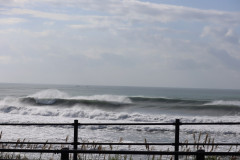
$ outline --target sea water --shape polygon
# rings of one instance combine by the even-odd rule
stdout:
[[[240,122],[240,90],[218,89],[195,89],[173,88],[141,87],[94,86],[72,85],[51,85],[29,84],[0,84],[0,123],[72,123],[77,120],[81,123],[101,123],[105,122],[114,123],[149,123],[153,122],[166,123],[171,123],[178,119],[182,122]],[[94,126],[79,126],[79,141],[100,142],[119,142],[119,140],[125,142],[174,142],[174,126],[107,126],[98,125]],[[32,126],[1,126],[0,131],[2,131],[2,141],[17,141],[19,138],[28,141],[39,141],[64,142],[68,136],[71,142],[73,138],[73,128],[70,126],[44,126],[40,127]],[[240,126],[219,126],[180,126],[180,141],[195,142],[194,138],[201,133],[202,137],[200,141],[204,141],[204,136],[208,135],[215,143],[220,142],[240,143]],[[132,146],[133,149],[146,150],[144,146]],[[167,148],[173,150],[173,146],[164,146],[164,148],[157,148],[163,150]],[[224,147],[219,147],[219,150],[224,150]],[[125,149],[121,145],[118,149]]]

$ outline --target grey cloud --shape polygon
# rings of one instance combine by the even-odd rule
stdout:
[[[227,51],[223,50],[212,49],[208,52],[222,62],[222,64],[230,69],[238,71],[240,71],[240,59],[238,59],[234,57],[231,56]]]
[[[240,45],[240,36],[239,38],[238,34],[237,34],[233,31],[235,30],[229,29],[224,36],[226,40],[230,43],[238,45]]]
[[[13,25],[19,23],[27,22],[25,21],[27,20],[20,18],[0,18],[0,24]]]
[[[107,64],[114,65],[124,67],[133,67],[135,64],[135,59],[132,59],[135,57],[127,57],[123,55],[119,55],[107,53],[108,54],[102,54],[101,56],[101,60],[104,61],[102,62]]]
[[[236,33],[235,33],[234,29],[223,27],[209,26],[208,26],[204,27],[204,28],[201,36],[204,37],[211,36],[209,37],[214,37],[214,39],[216,39],[226,42],[234,44],[239,44],[240,36]]]
[[[60,5],[78,8],[85,10],[90,10],[99,11],[103,13],[106,13],[112,16],[126,17],[130,21],[137,20],[145,22],[166,22],[178,20],[182,20],[193,21],[193,20],[200,21],[206,21],[212,23],[224,23],[233,25],[234,24],[240,24],[240,13],[236,12],[227,12],[212,10],[203,10],[192,8],[187,7],[170,5],[146,2],[136,1],[138,0],[131,1],[125,0],[121,1],[105,0],[83,0],[79,1],[73,0],[42,0],[42,1],[35,4],[35,5],[39,5],[39,3],[50,5]],[[44,18],[56,18],[56,20],[67,19],[73,20],[77,18],[76,16],[59,14],[55,13],[51,13],[34,11],[28,11],[28,14],[32,14],[35,17]],[[12,1],[12,3],[17,5],[26,2],[26,4],[30,3],[34,5],[34,1],[26,0],[21,3],[17,1]],[[21,12],[17,13],[21,15]]]
[[[211,65],[210,67],[210,65],[206,63],[202,63],[198,62],[197,61],[193,59],[186,58],[184,59],[179,59],[173,62],[175,63],[173,64],[176,68],[174,69],[181,70],[194,70],[196,71],[200,69],[206,69],[212,67]]]

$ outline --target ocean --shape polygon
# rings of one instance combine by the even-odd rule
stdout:
[[[72,123],[76,119],[81,123],[101,123],[105,122],[114,123],[126,123],[137,122],[141,123],[148,122],[175,122],[176,118],[183,122],[240,122],[240,90],[220,89],[198,89],[176,88],[140,87],[111,86],[73,85],[51,85],[29,84],[2,84],[0,86],[0,123],[27,123],[31,122],[35,123]],[[146,140],[149,142],[174,142],[174,126],[81,126],[79,129],[79,141],[110,142],[119,142],[119,140],[126,142],[143,142]],[[2,131],[2,141],[17,141],[18,138],[30,141],[64,141],[68,135],[70,141],[72,140],[73,130],[70,126],[62,127],[57,126],[41,127],[32,126],[26,127],[21,127],[1,126],[0,131]],[[240,142],[240,126],[180,126],[180,141],[193,141],[194,134],[206,134],[217,142]],[[218,147],[220,150],[225,148]],[[136,147],[135,149],[144,149]],[[172,149],[170,145],[169,149]]]

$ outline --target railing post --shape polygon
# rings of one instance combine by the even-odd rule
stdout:
[[[197,160],[205,160],[204,152],[206,151],[203,150],[197,150],[197,153],[204,153],[202,154],[197,154],[196,159]]]
[[[78,146],[78,120],[74,120],[74,144],[73,149],[76,150],[77,150]],[[73,158],[73,160],[77,160],[77,153],[74,153]]]
[[[61,160],[69,160],[69,152],[62,152],[61,155]],[[62,148],[63,151],[68,151],[70,149],[68,148]]]
[[[179,135],[180,121],[179,119],[176,119],[175,128],[175,152],[178,152],[179,150]],[[179,155],[175,155],[175,160],[178,160],[179,159]]]

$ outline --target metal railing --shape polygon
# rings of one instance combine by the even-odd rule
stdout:
[[[73,155],[73,160],[77,160],[77,155],[81,153],[94,154],[120,154],[143,155],[173,155],[175,160],[178,160],[180,155],[191,155],[196,156],[196,160],[204,160],[206,156],[240,156],[240,152],[206,152],[201,149],[194,152],[187,152],[179,151],[179,146],[188,145],[213,145],[232,146],[234,145],[239,147],[240,143],[239,142],[235,143],[207,143],[209,144],[203,143],[182,143],[179,141],[180,135],[180,126],[187,125],[240,125],[240,122],[229,122],[207,123],[183,123],[178,119],[172,123],[79,123],[78,120],[74,120],[74,123],[0,123],[0,126],[73,126],[74,130],[73,143],[61,142],[18,142],[21,144],[51,144],[72,145],[74,149],[64,148],[61,150],[55,150],[51,149],[47,150],[37,149],[8,149],[0,148],[0,152],[22,152],[27,153],[25,152],[32,153],[56,153],[61,154],[61,160],[69,160],[69,154],[72,153]],[[94,143],[82,143],[78,142],[78,134],[79,126],[92,126],[94,125],[105,125],[109,126],[114,125],[120,125],[124,126],[129,125],[154,125],[158,126],[163,125],[170,125],[175,126],[175,132],[174,143]],[[130,151],[108,150],[86,150],[78,149],[78,145],[91,145],[96,145],[153,145],[167,145],[174,146],[174,151]],[[0,141],[0,144],[16,144],[16,142],[6,142]]]

